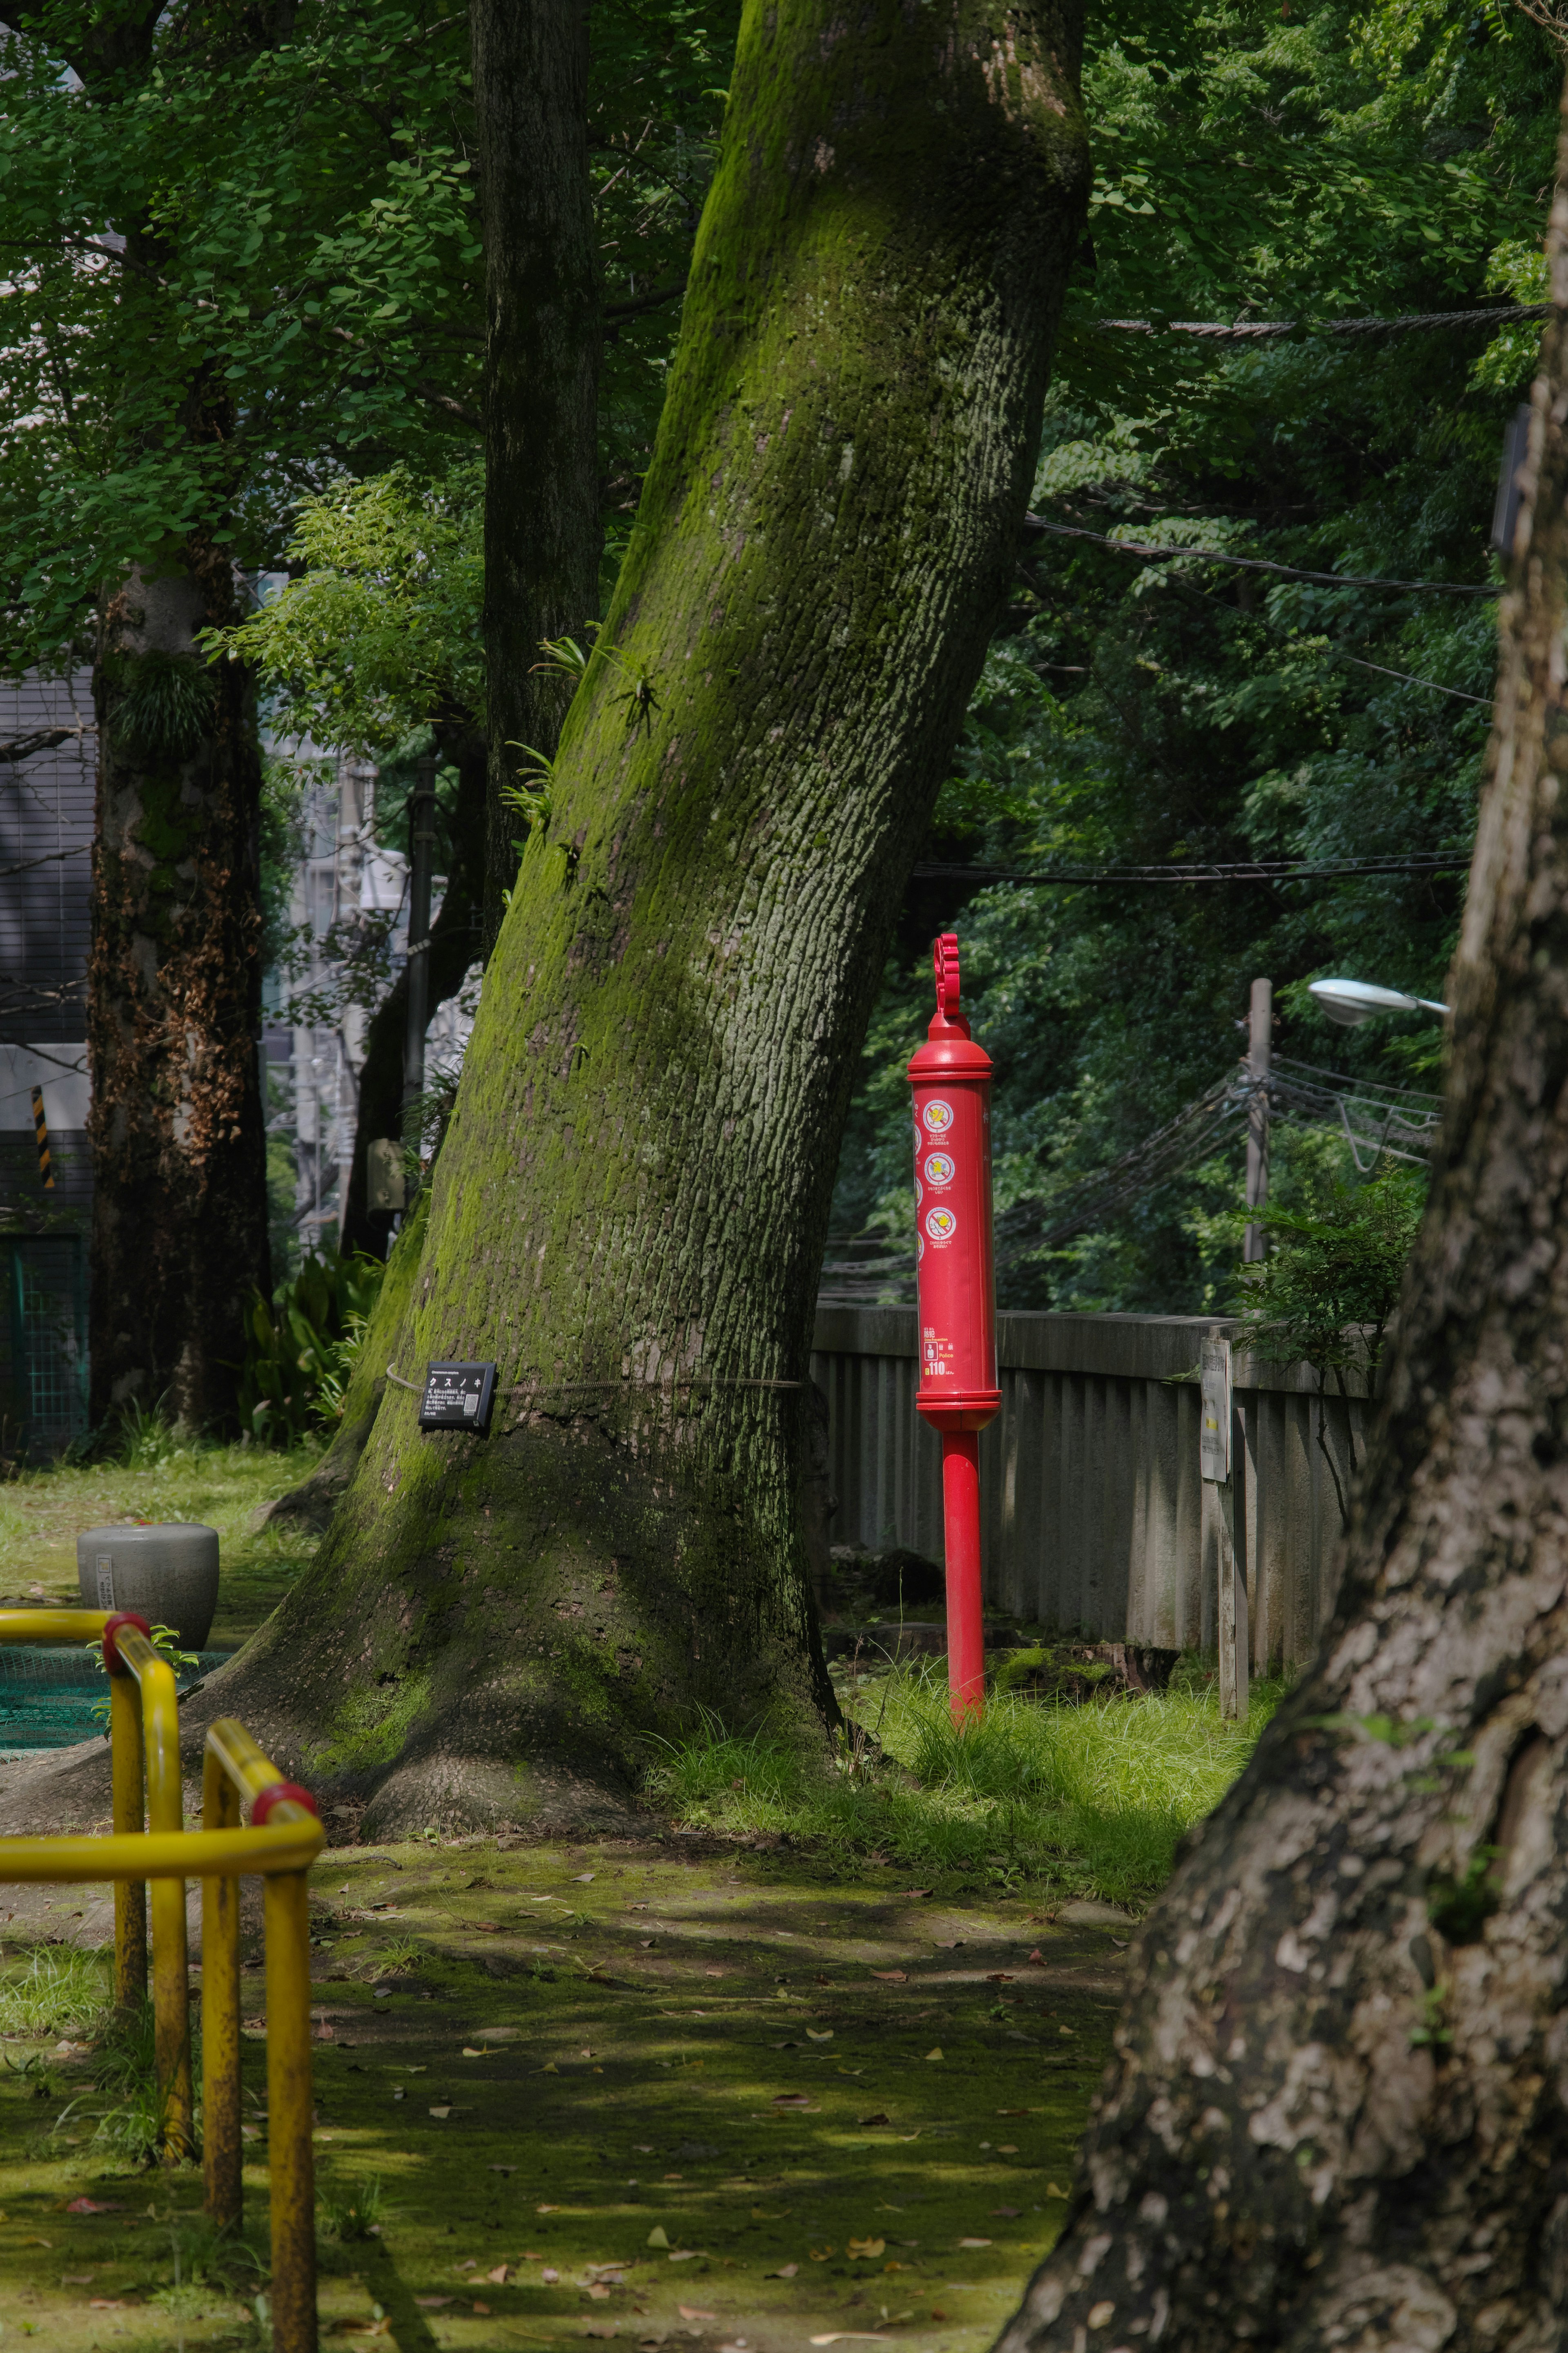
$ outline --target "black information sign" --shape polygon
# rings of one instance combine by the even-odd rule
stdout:
[[[488,1430],[494,1389],[496,1367],[494,1363],[430,1363],[418,1412],[418,1426],[422,1429],[464,1429],[484,1432]]]

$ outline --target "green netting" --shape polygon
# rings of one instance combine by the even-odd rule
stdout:
[[[91,1712],[106,1697],[106,1683],[81,1648],[54,1648],[0,1644],[0,1750],[17,1751],[68,1746],[102,1733],[104,1726]],[[234,1654],[205,1651],[197,1654],[198,1664],[177,1676],[178,1687],[184,1692]]]

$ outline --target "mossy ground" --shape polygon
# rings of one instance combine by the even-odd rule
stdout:
[[[966,2353],[989,2342],[1055,2232],[1117,2005],[1125,1921],[1069,1900],[1094,1874],[1033,1853],[1015,1831],[1016,1741],[964,1750],[957,1786],[918,1681],[844,1694],[889,1743],[888,1795],[862,1771],[839,1776],[844,1820],[817,1820],[764,1740],[735,1741],[712,1726],[668,1765],[670,1819],[639,1842],[541,1846],[495,1840],[330,1847],[314,1874],[322,2341],[384,2341],[405,2353],[576,2346],[595,2337],[689,2353],[805,2353],[813,2339],[881,2336],[922,2353]],[[21,2017],[6,1989],[50,1936],[89,1936],[99,1890],[60,1890],[0,1935],[0,2317],[4,2337],[79,2353],[265,2345],[253,2309],[200,2244],[198,2175],[117,2168],[80,2115],[50,2130],[93,2073],[92,2051],[58,2047],[76,2015]],[[0,1581],[19,1597],[72,1593],[76,1529],[129,1516],[204,1518],[224,1535],[224,1587],[215,1642],[226,1647],[258,1626],[310,1553],[308,1536],[254,1530],[257,1509],[303,1475],[305,1457],[166,1445],[159,1461],[68,1468],[0,1489]],[[1249,1739],[1191,1717],[1167,1726],[1164,1745],[1191,1772],[1173,1788],[1149,1717],[1151,1790],[1108,1750],[1123,1812],[1155,1801],[1189,1818],[1240,1764]],[[247,1972],[249,2225],[265,2249],[265,1987]],[[379,2181],[382,2233],[354,2242],[332,2235],[330,2211]],[[70,2213],[84,2196],[110,2211]]]
[[[1053,2234],[1117,2001],[1121,1954],[1113,1926],[1033,1917],[1026,1897],[943,1902],[910,1892],[891,1868],[828,1885],[808,1862],[668,1841],[500,1852],[493,1841],[330,1850],[316,1872],[318,2179],[328,2204],[375,2179],[384,2200],[378,2239],[321,2242],[322,2333],[379,2333],[404,2351],[578,2344],[584,2338],[786,2353],[835,2332],[879,2334],[927,2353],[988,2343]],[[7,2040],[0,2106],[0,2325],[61,2348],[248,2346],[264,2342],[245,2303],[197,2283],[174,2295],[172,2214],[199,2207],[197,2176],[116,2170],[93,2151],[85,2121],[47,2132],[93,2064],[49,2033]],[[246,2186],[251,2215],[265,2219],[264,2123]],[[265,2040],[255,2029],[246,2050],[248,2089],[263,2102]],[[247,1973],[245,2015],[264,2015],[261,1978]],[[115,2211],[71,2214],[82,2196]]]

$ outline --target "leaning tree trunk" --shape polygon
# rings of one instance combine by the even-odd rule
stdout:
[[[1052,332],[1083,215],[1088,174],[1074,10],[1051,0],[1000,21],[966,0],[910,11],[884,0],[850,21],[819,0],[781,12],[754,0],[744,16],[719,169],[700,228],[669,396],[627,565],[558,756],[551,824],[531,838],[486,986],[389,1387],[354,1480],[313,1567],[247,1654],[208,1690],[300,1768],[373,1791],[367,1835],[411,1823],[605,1817],[622,1805],[645,1732],[676,1725],[697,1704],[816,1725],[830,1703],[809,1596],[796,1490],[809,1468],[806,1377],[814,1302],[841,1124],[892,920],[1008,583],[1034,458]],[[441,1356],[499,1362],[494,1435],[420,1434],[408,1383]]]
[[[95,679],[100,754],[88,1008],[94,1188],[89,1317],[93,1419],[132,1400],[199,1427],[232,1421],[248,1287],[269,1288],[263,1107],[259,1092],[260,920],[258,892],[259,754],[252,680],[243,664],[208,665],[194,644],[197,631],[236,618],[232,565],[208,543],[190,543],[182,566],[132,578],[105,607]]]
[[[1502,626],[1502,665],[1490,765],[1461,943],[1450,978],[1454,1037],[1441,1155],[1402,1309],[1399,1347],[1348,1537],[1338,1609],[1312,1672],[1275,1719],[1248,1770],[1212,1818],[1145,1926],[1065,2228],[1001,2343],[1005,2353],[1160,2346],[1162,2353],[1211,2353],[1221,2345],[1496,2353],[1561,2346],[1568,2304],[1568,723],[1561,649],[1568,612],[1568,137],[1549,237],[1553,317],[1534,395],[1528,498]]]
[[[500,797],[529,761],[524,745],[547,761],[553,754],[573,690],[569,679],[542,664],[542,641],[570,636],[582,644],[599,608],[600,517],[597,390],[602,331],[587,141],[588,0],[469,0],[486,294],[486,473],[484,634],[489,718],[489,782],[484,932],[487,951],[499,932],[526,821]]]

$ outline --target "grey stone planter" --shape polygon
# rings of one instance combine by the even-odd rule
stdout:
[[[216,1530],[195,1524],[169,1523],[101,1527],[79,1534],[77,1542],[79,1592],[84,1608],[126,1609],[174,1629],[182,1648],[196,1651],[205,1647],[216,1607],[219,1574],[219,1539]]]

